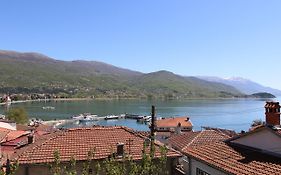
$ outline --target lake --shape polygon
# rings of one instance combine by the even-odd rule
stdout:
[[[57,101],[35,102],[30,102],[13,104],[8,108],[20,107],[24,107],[27,111],[30,117],[40,118],[44,120],[59,119],[64,119],[82,113],[91,113],[103,116],[113,114],[121,114],[125,113],[145,115],[150,115],[151,109],[151,105],[156,105],[156,113],[158,117],[185,116],[189,116],[194,126],[194,130],[200,130],[202,126],[207,126],[225,128],[235,130],[235,131],[248,130],[253,120],[258,119],[265,120],[264,111],[265,99],[203,99],[181,100],[173,100],[165,101],[157,100],[153,101],[143,100],[133,100],[124,99],[120,100],[100,100],[78,101]],[[123,119],[118,120],[106,121],[104,120],[89,124],[110,125],[124,125],[139,130],[148,130],[148,126],[144,124],[138,124],[135,120]],[[0,113],[5,113],[8,107],[0,106]],[[51,106],[55,107],[55,110],[48,110],[41,108],[45,106]],[[72,125],[68,127],[74,127],[77,125]]]

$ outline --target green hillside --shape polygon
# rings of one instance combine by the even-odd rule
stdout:
[[[139,97],[143,98],[150,97],[175,98],[206,97],[230,97],[243,95],[239,91],[232,87],[227,85],[205,81],[194,77],[183,77],[166,71],[162,71],[146,74],[117,67],[102,62],[90,61],[62,61],[53,59],[38,53],[22,53],[10,51],[0,51],[0,94],[9,93],[46,93],[57,94],[62,93],[69,97],[86,97],[90,96],[101,97]]]
[[[179,97],[184,98],[196,98],[205,97],[212,98],[221,97],[223,98],[228,97],[239,96],[242,94],[233,87],[218,83],[212,83],[205,81],[199,79],[194,77],[184,77],[174,74],[171,72],[164,71],[161,71],[142,75],[132,81],[130,81],[131,85],[137,87],[142,93],[146,94],[155,95],[159,95],[166,98],[175,98]]]

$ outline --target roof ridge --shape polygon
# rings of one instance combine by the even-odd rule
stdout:
[[[203,131],[200,131],[192,140],[191,142],[190,142],[184,147],[181,149],[183,150],[190,146],[195,140],[196,139],[200,136],[198,135],[201,135]],[[195,133],[195,132],[194,131],[194,133]]]
[[[120,129],[124,127],[121,126],[96,126],[92,127],[82,127],[74,128],[66,129],[66,131],[70,131],[85,130],[95,130],[110,129]]]
[[[7,132],[4,139],[5,139],[5,142],[9,141],[9,135],[11,132],[11,130],[7,130]]]
[[[219,131],[213,130],[216,132],[220,132],[217,134],[221,134],[223,136],[227,136],[225,137],[230,138],[230,136],[224,133],[220,130]]]
[[[136,131],[134,129],[122,126],[121,129],[123,129],[128,132],[134,135],[143,139],[150,138],[145,136],[144,136]]]
[[[222,136],[227,136],[225,137],[230,138],[230,136],[222,132],[221,130],[210,129],[208,130],[203,130],[206,131],[211,131],[216,133]]]
[[[145,136],[144,136],[140,134],[136,131],[133,129],[126,127],[122,126],[121,128],[128,132],[129,132],[134,135],[141,138],[141,139],[145,139],[150,138]],[[153,143],[154,144],[159,147],[166,146],[166,145],[162,143],[157,141],[156,139]],[[169,151],[173,151],[177,153],[181,153],[180,152],[172,148],[168,148],[171,150]]]
[[[36,142],[31,144],[32,145],[28,145],[30,146],[26,148],[22,148],[24,149],[23,152],[22,151],[19,155],[15,155],[14,159],[15,158],[18,159],[24,154],[29,151],[33,152],[36,149],[43,146],[45,143],[58,137],[59,136],[60,136],[66,133],[65,131],[56,131],[58,132],[49,133],[54,135],[49,138],[48,138],[46,134],[45,136],[47,137],[45,141],[43,137],[42,139],[41,137],[42,141],[43,139],[44,141],[41,143],[36,144]],[[34,145],[32,148],[31,146],[34,144]]]
[[[4,141],[3,142],[9,141],[6,139],[8,139],[8,135],[10,132],[10,130],[2,130],[4,131],[0,131],[4,133],[3,135],[4,135],[2,140],[0,140],[0,142]]]

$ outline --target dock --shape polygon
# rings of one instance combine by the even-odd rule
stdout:
[[[58,126],[64,125],[70,123],[72,123],[76,121],[81,122],[88,122],[104,120],[113,120],[126,119],[130,119],[135,120],[138,122],[145,121],[146,124],[147,120],[145,115],[129,114],[119,114],[121,115],[116,115],[98,116],[91,116],[91,119],[85,119],[85,121],[83,121],[83,118],[79,119],[79,118],[62,119],[58,120],[54,119],[55,120],[44,121],[41,123],[49,126],[53,126],[55,128],[60,127]]]

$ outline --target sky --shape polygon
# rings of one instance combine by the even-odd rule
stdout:
[[[24,52],[38,52],[60,60],[74,60],[78,59],[102,61],[117,66],[147,73],[162,70],[172,71],[177,74],[190,76],[203,75],[225,77],[244,77],[265,85],[281,89],[280,73],[281,53],[281,0],[275,0],[149,0],[50,0],[46,1],[30,0],[2,0],[0,4],[0,49]]]

